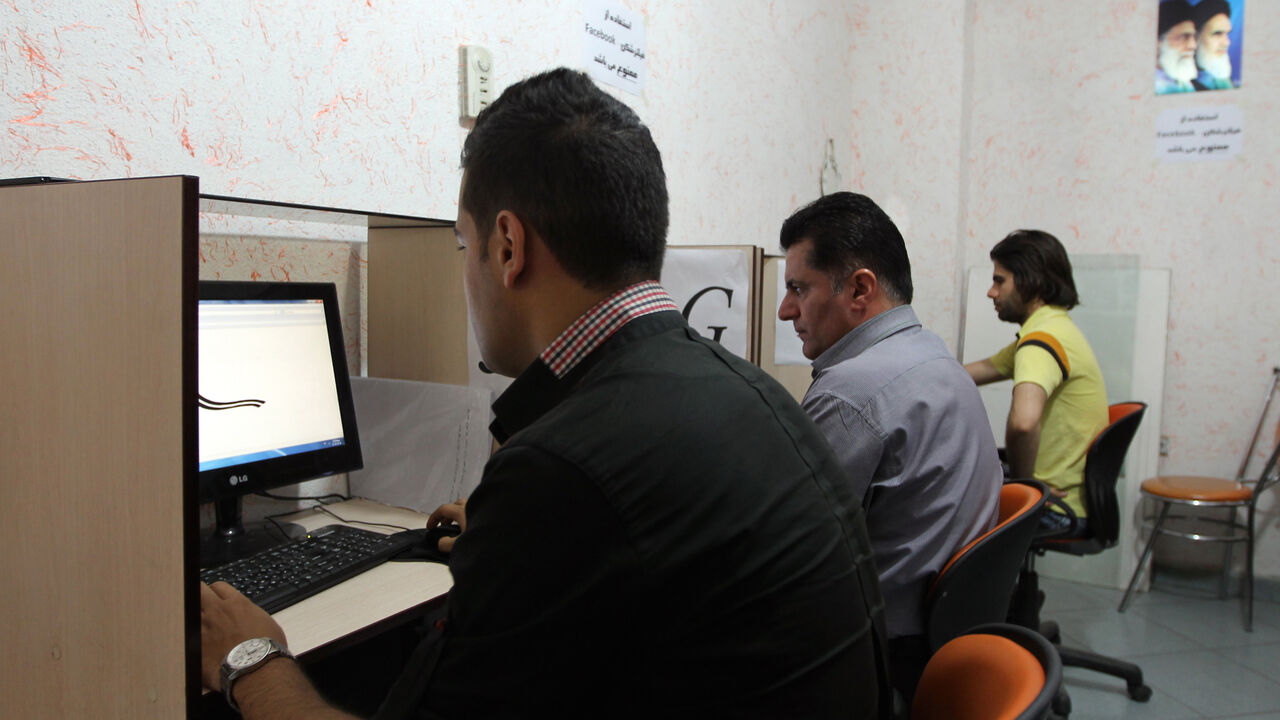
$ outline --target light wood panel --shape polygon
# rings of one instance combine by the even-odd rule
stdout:
[[[437,228],[369,228],[368,363],[370,376],[464,385],[468,385],[467,340],[467,310],[462,280],[463,258],[450,227]]]
[[[5,260],[0,265],[0,305],[4,310],[0,361],[7,387],[0,408],[1,505],[7,514],[0,524],[0,572],[6,590],[0,595],[1,707],[6,717],[77,718],[176,718],[194,706],[198,627],[193,640],[194,569],[187,562],[194,547],[195,506],[186,493],[195,485],[194,299],[197,182],[194,178],[173,177],[0,188],[0,228]]]

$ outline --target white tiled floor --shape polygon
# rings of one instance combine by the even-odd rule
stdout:
[[[1157,587],[1151,592],[1137,595],[1125,613],[1117,613],[1121,591],[1041,577],[1041,588],[1047,593],[1042,619],[1059,621],[1064,645],[1088,649],[1138,663],[1154,695],[1147,704],[1129,700],[1122,680],[1078,668],[1066,668],[1065,683],[1072,700],[1072,720],[1131,718],[1161,720],[1246,718],[1250,720],[1280,720],[1280,603],[1255,600],[1253,633],[1243,631],[1243,604],[1236,596],[1223,601],[1204,593]]]

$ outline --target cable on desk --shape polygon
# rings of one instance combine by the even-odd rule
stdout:
[[[389,523],[355,520],[349,520],[341,517],[321,504],[312,508],[313,510],[323,512],[344,523],[365,525],[385,527],[400,530],[410,530],[410,528],[403,526]]]
[[[312,506],[310,510],[323,512],[344,523],[385,527],[400,530],[410,530],[410,528],[395,524],[357,520],[350,520],[341,517],[327,508],[326,500],[335,498],[339,501],[346,501],[353,498],[337,493],[332,493],[316,496],[285,496],[275,495],[264,491],[260,491],[254,494],[275,500],[292,501],[314,501],[320,504]],[[302,510],[294,509],[285,512],[269,515],[264,518],[273,524],[281,533],[286,535],[282,525],[275,519],[283,516],[295,514]]]
[[[273,494],[265,491],[259,491],[254,494],[274,500],[289,501],[300,501],[309,500],[322,502],[331,498],[336,498],[340,501],[346,501],[353,498],[337,493],[331,493],[315,496],[285,496]]]
[[[278,501],[313,501],[320,504],[311,508],[323,507],[327,500],[336,498],[336,502],[350,500],[350,497],[336,493],[332,493],[315,496],[287,496],[277,495],[264,491],[257,491],[255,495]],[[266,520],[275,528],[286,541],[290,539],[289,534],[276,519],[282,517],[295,514],[308,508],[295,508],[283,512],[265,516]]]

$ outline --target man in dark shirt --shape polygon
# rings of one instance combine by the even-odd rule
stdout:
[[[426,638],[379,717],[722,717],[871,718],[888,703],[882,659],[882,607],[860,504],[850,494],[835,457],[804,413],[774,380],[691,330],[658,282],[668,221],[665,176],[649,132],[629,108],[594,86],[584,74],[561,69],[518,82],[481,114],[465,144],[457,237],[465,252],[464,279],[473,326],[486,366],[517,379],[495,403],[494,435],[502,445],[486,466],[481,483],[466,506],[466,529],[453,546],[454,581],[442,630]],[[217,689],[219,663],[238,642],[261,636],[285,642],[278,626],[227,585],[202,589],[204,680]],[[247,718],[343,716],[325,706],[291,660],[278,659],[237,680],[232,691]]]

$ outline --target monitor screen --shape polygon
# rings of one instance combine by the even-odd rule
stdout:
[[[199,500],[205,502],[244,495],[312,478],[360,469],[362,462],[334,284],[201,281],[198,314]]]

